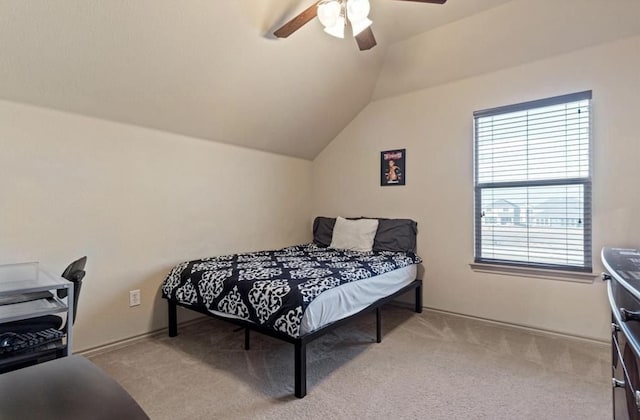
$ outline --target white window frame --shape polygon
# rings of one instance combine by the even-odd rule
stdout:
[[[484,110],[474,112],[474,232],[475,236],[474,247],[474,263],[471,267],[480,271],[492,271],[503,272],[511,268],[517,272],[526,273],[530,271],[555,273],[566,272],[574,272],[581,275],[586,272],[591,272],[593,263],[592,242],[592,170],[591,107],[592,91],[586,91]],[[522,180],[515,180],[492,182],[479,182],[478,165],[478,121],[483,118],[546,107],[576,102],[585,100],[589,101],[588,175],[571,178],[535,179],[527,180],[524,175]],[[550,186],[567,186],[574,185],[581,186],[583,194],[583,209],[582,220],[583,242],[582,246],[583,256],[582,264],[578,265],[572,264],[552,263],[513,258],[499,258],[483,256],[483,238],[481,198],[483,190],[498,190],[504,188],[530,188]],[[527,250],[531,243],[528,236],[526,242]],[[526,224],[530,223],[527,215]]]

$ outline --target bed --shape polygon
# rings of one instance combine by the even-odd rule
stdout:
[[[245,329],[245,349],[250,349],[250,331],[256,331],[294,344],[295,397],[301,398],[306,395],[306,345],[332,329],[362,314],[376,310],[376,341],[381,343],[381,306],[409,291],[415,291],[415,312],[422,312],[422,281],[417,278],[417,266],[422,261],[415,253],[417,226],[415,221],[407,219],[356,218],[352,219],[317,217],[313,225],[314,242],[274,250],[245,253],[192,260],[178,264],[170,271],[162,285],[162,297],[168,300],[169,336],[177,336],[177,305],[237,324]]]

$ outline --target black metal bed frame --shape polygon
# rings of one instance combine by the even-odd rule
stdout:
[[[295,394],[296,398],[303,398],[306,394],[306,348],[307,344],[335,328],[373,309],[376,311],[376,340],[378,344],[382,341],[381,318],[381,307],[397,297],[415,288],[415,312],[422,313],[422,279],[417,279],[396,292],[373,303],[357,313],[329,324],[319,329],[296,338],[283,333],[266,328],[244,320],[224,317],[213,314],[203,309],[194,308],[168,299],[169,336],[174,338],[177,334],[177,306],[181,306],[243,327],[245,334],[245,350],[250,350],[250,334],[251,330],[294,344],[294,362]]]

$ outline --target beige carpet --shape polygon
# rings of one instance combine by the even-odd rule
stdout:
[[[404,307],[389,306],[383,309],[383,342],[375,344],[375,317],[373,313],[323,336],[308,346],[308,394],[303,400],[293,397],[293,346],[253,332],[251,351],[243,351],[243,333],[230,324],[213,319],[181,328],[177,338],[162,336],[145,339],[123,348],[91,356],[91,360],[106,371],[125,387],[153,419],[606,419],[611,418],[610,351],[607,345],[528,332],[513,328],[427,311],[417,314]]]

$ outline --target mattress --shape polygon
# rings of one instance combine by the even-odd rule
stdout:
[[[378,300],[392,294],[416,279],[417,271],[417,265],[413,264],[377,276],[345,284],[321,293],[306,309],[301,320],[300,335],[304,335],[339,320],[355,314]],[[241,319],[242,318],[215,310],[210,310],[211,313],[221,317]]]

